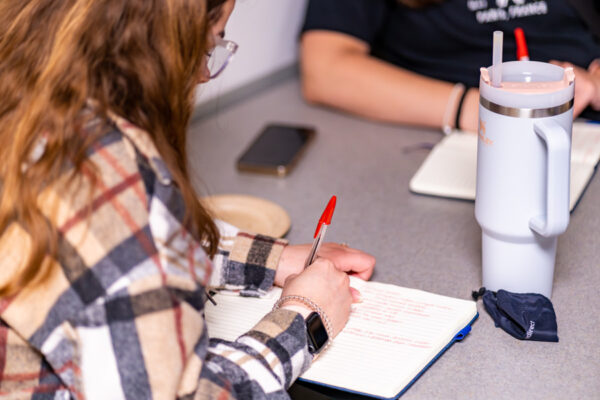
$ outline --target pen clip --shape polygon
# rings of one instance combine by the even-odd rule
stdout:
[[[213,297],[216,293],[215,291],[211,290],[205,290],[205,295],[206,293],[207,298],[212,304],[216,306],[217,304]]]

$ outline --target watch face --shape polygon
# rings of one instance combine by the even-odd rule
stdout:
[[[309,350],[312,354],[317,353],[324,347],[328,340],[328,334],[326,329],[318,313],[314,312],[307,317],[306,321],[306,325],[308,337],[308,344]]]

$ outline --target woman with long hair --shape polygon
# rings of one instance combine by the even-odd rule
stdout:
[[[225,224],[216,224],[201,204],[190,181],[186,155],[186,136],[196,85],[215,76],[208,62],[214,48],[223,44],[224,27],[234,6],[234,0],[0,0],[0,307],[0,394],[20,398],[282,398],[286,389],[311,362],[304,319],[317,306],[320,318],[331,321],[330,339],[344,327],[353,297],[346,271],[368,280],[375,262],[367,253],[334,244],[325,244],[316,263],[302,270],[308,247],[287,245],[287,241],[243,232]],[[238,289],[245,295],[262,295],[274,284],[283,286],[283,295],[297,299],[266,315],[258,325],[234,342],[210,341],[202,314],[208,288]]]

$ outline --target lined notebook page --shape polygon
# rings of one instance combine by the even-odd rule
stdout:
[[[477,135],[470,133],[456,131],[441,140],[432,150],[411,180],[409,186],[411,191],[422,194],[461,199],[474,200],[476,192],[477,144]],[[600,159],[600,124],[594,124],[582,122],[573,123],[572,140],[570,182],[570,211],[574,208],[585,187],[592,176],[596,166]]]
[[[205,316],[209,337],[214,337],[232,341],[249,330],[266,314],[271,311],[274,304],[280,296],[282,289],[274,286],[265,297],[255,298],[240,297],[237,293],[232,293],[224,291],[213,296],[217,304],[215,307],[209,300],[205,305]]]
[[[397,395],[453,338],[463,328],[474,318],[477,312],[475,302],[441,296],[417,290],[404,288],[393,285],[362,281],[351,284],[361,292],[363,302],[354,305],[348,324],[332,343],[329,349],[316,360],[308,371],[303,374],[302,378],[377,396],[388,398]]]
[[[397,395],[477,314],[474,301],[456,299],[392,285],[361,281],[352,277],[352,285],[361,291],[363,303],[354,304],[348,324],[324,353],[315,360],[310,369],[302,375],[303,379],[375,396],[388,398]],[[278,297],[265,300],[216,295],[217,306],[207,303],[206,318],[210,336],[232,340],[251,328],[271,307]],[[280,293],[280,289],[275,289],[275,293]]]

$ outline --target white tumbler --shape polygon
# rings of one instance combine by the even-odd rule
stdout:
[[[502,289],[518,293],[539,293],[551,298],[557,242],[557,237],[566,230],[569,220],[569,188],[571,135],[573,116],[574,74],[572,69],[541,62],[517,61],[499,64],[498,71],[501,75],[501,83],[495,87],[491,78],[494,73],[494,66],[481,69],[475,216],[482,229],[482,270],[483,286],[494,291]]]

